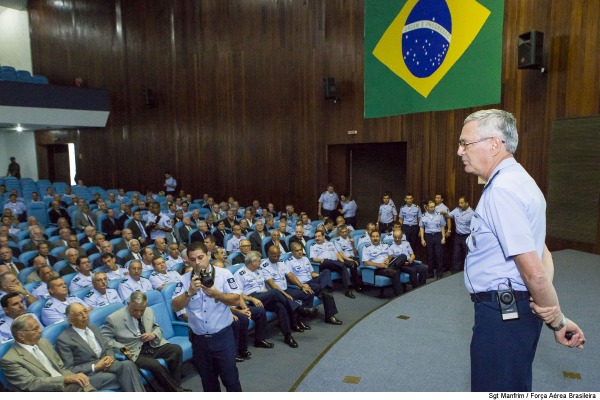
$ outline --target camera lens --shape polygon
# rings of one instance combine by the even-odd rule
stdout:
[[[500,295],[500,301],[505,304],[509,304],[513,301],[513,297],[511,293],[507,292],[505,292]]]

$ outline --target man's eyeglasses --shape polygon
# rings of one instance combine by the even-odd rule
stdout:
[[[459,140],[458,143],[459,148],[462,148],[464,151],[470,145],[485,141],[486,140],[492,139],[496,137],[485,137],[487,138],[482,138],[482,139],[470,142],[466,142],[463,140]],[[505,143],[504,139],[503,141],[502,139],[502,143]]]

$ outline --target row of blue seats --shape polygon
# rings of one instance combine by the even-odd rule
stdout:
[[[0,81],[12,81],[28,83],[39,84],[48,84],[49,82],[47,77],[42,75],[32,75],[30,71],[24,70],[17,70],[11,66],[0,66]]]
[[[172,310],[171,303],[171,297],[177,284],[172,283],[163,288],[163,291],[153,290],[146,292],[149,307],[153,310],[157,324],[161,327],[163,333],[163,337],[171,343],[181,346],[183,353],[183,363],[192,359],[192,349],[188,334],[188,323],[177,320]],[[115,303],[90,311],[89,316],[90,323],[96,325],[101,329],[105,321],[108,316],[124,307],[124,304],[118,303]],[[42,337],[48,340],[54,345],[58,337],[69,325],[67,321],[62,321],[44,328],[43,330]],[[30,305],[27,311],[39,317],[40,319],[41,309],[46,302],[41,300]],[[0,358],[3,357],[13,344],[15,340],[11,340],[0,344]],[[0,381],[7,389],[9,385],[1,370],[0,369]],[[144,370],[144,374],[151,379],[153,378],[149,372]],[[39,314],[37,310],[39,307]]]

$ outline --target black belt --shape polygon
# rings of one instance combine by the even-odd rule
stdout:
[[[492,302],[497,303],[497,291],[490,291],[488,292],[480,292],[475,294],[471,293],[470,296],[472,302]],[[516,300],[522,300],[530,298],[530,293],[527,291],[514,291],[514,293]]]
[[[470,235],[470,233],[465,234],[457,233],[456,235],[459,237],[466,237]]]
[[[194,333],[189,327],[189,329],[192,334],[193,335],[198,338],[205,339],[211,338],[219,335],[228,329],[231,325],[228,326],[215,333],[211,334],[203,334],[199,335]]]

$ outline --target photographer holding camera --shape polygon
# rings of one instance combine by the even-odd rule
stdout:
[[[210,253],[202,242],[194,242],[189,246],[187,254],[192,270],[182,276],[182,282],[178,284],[172,299],[172,306],[174,313],[187,308],[190,337],[193,350],[193,362],[200,375],[204,392],[221,391],[219,377],[228,392],[242,391],[236,364],[236,346],[232,327],[233,317],[229,307],[241,305],[242,301],[240,295],[233,292],[237,285],[230,271],[223,268],[216,268],[210,264]]]
[[[145,217],[146,221],[145,227],[146,231],[150,237],[152,243],[159,238],[167,238],[167,233],[171,233],[173,231],[172,226],[172,222],[169,216],[161,212],[160,203],[156,202],[152,202],[150,206],[150,210]]]

